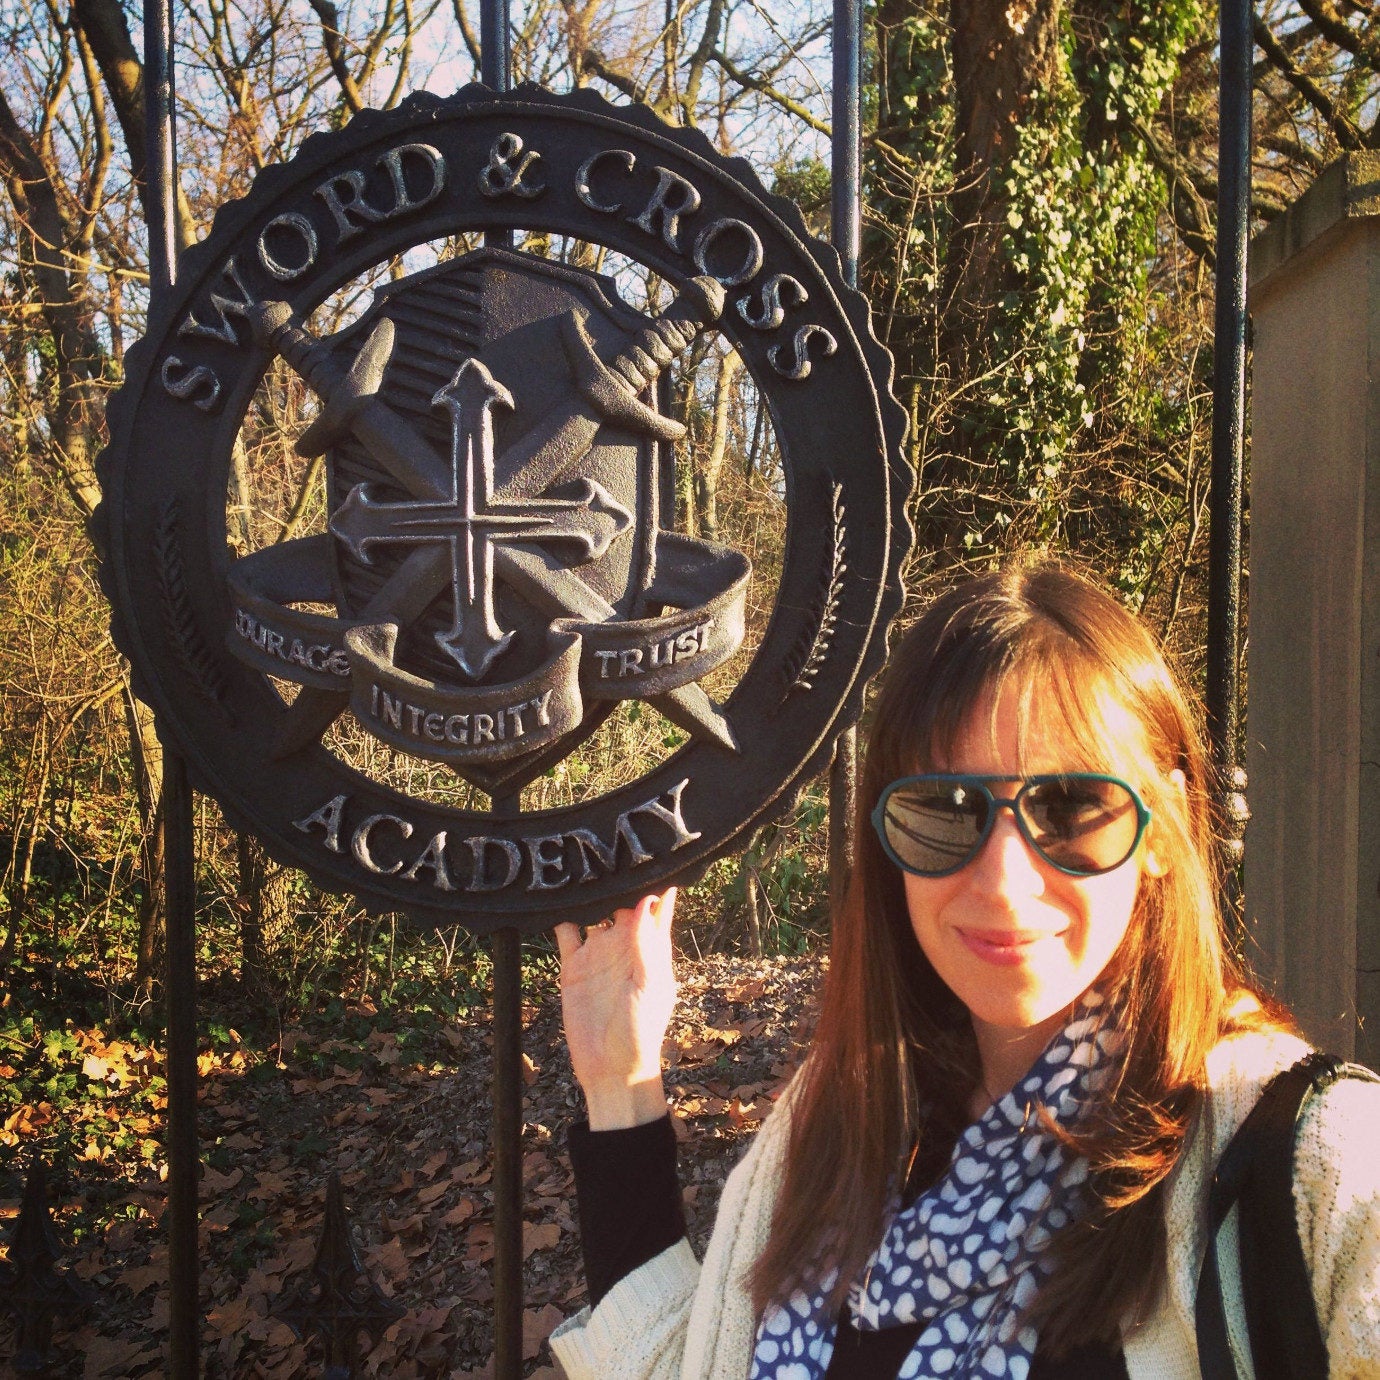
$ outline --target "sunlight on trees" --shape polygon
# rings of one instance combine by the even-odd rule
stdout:
[[[865,278],[879,335],[893,350],[917,474],[915,588],[1032,543],[1073,552],[1114,582],[1194,666],[1203,637],[1215,171],[1215,11],[1198,0],[1110,8],[1080,0],[1034,0],[1010,6],[883,0],[872,11],[865,113]],[[0,0],[6,66],[0,80],[0,575],[0,672],[5,684],[0,752],[0,959],[11,965],[69,952],[119,1003],[146,999],[158,967],[160,753],[152,722],[109,641],[88,532],[105,403],[147,313],[140,38],[120,0]],[[311,134],[423,88],[447,93],[478,73],[477,1],[212,0],[178,11],[179,235],[190,244],[265,166],[290,158]],[[830,6],[822,0],[781,8],[746,0],[535,0],[515,7],[514,79],[638,100],[752,160],[770,186],[796,199],[815,233],[827,233]],[[1277,215],[1339,151],[1380,145],[1380,7],[1359,1],[1269,0],[1257,19],[1256,217]],[[702,339],[672,378],[671,405],[690,430],[677,462],[676,525],[747,550],[754,563],[747,643],[707,689],[726,695],[760,639],[776,588],[784,526],[783,482],[769,415],[733,351]],[[223,958],[259,991],[280,993],[353,942],[355,916],[230,832],[207,804],[199,833],[203,904]],[[767,830],[738,862],[718,864],[685,904],[687,942],[800,949],[825,929],[823,804],[811,790],[791,827]],[[315,406],[288,370],[271,367],[246,414],[226,495],[227,544],[237,554],[325,528],[323,469],[290,450]],[[677,750],[681,730],[631,702],[523,797],[532,808],[579,800]],[[418,248],[317,307],[313,330],[338,331],[367,308],[372,287],[469,247],[460,239]],[[669,288],[596,246],[543,235],[522,249],[609,273],[634,305],[654,304]],[[475,793],[448,773],[397,759],[410,789],[459,803]],[[330,740],[338,755],[387,753],[342,720]]]

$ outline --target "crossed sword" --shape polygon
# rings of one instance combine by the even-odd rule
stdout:
[[[537,498],[547,487],[568,476],[592,447],[601,425],[612,420],[670,442],[683,438],[685,427],[644,404],[639,396],[722,310],[725,292],[717,281],[705,275],[691,280],[667,309],[628,337],[612,362],[598,355],[578,307],[560,318],[561,340],[581,397],[575,409],[552,408],[498,460],[510,477],[496,497],[506,503]],[[394,344],[393,322],[385,316],[375,326],[346,371],[335,365],[326,342],[306,329],[285,301],[258,302],[247,312],[256,342],[277,351],[321,400],[322,410],[294,447],[303,456],[316,456],[351,434],[392,477],[418,500],[442,502],[452,497],[453,469],[407,419],[377,397]],[[617,610],[545,550],[496,543],[491,550],[496,574],[546,616],[602,623],[618,618]],[[355,616],[367,620],[413,623],[453,577],[453,556],[447,543],[427,543],[409,554]],[[313,743],[348,706],[349,694],[303,686],[284,717],[270,753],[276,759]],[[699,685],[689,684],[648,699],[666,718],[697,737],[707,737],[736,753],[739,745],[726,718]],[[458,445],[462,420],[452,414]]]

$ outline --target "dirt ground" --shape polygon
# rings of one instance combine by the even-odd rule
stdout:
[[[200,1094],[203,1346],[207,1377],[309,1377],[324,1372],[319,1342],[299,1339],[276,1312],[311,1281],[328,1176],[338,1172],[362,1264],[381,1292],[407,1311],[383,1331],[355,1374],[402,1380],[476,1380],[487,1375],[492,1348],[492,1197],[489,1134],[492,1056],[488,1016],[482,1012],[445,1026],[420,1050],[396,1027],[375,1026],[361,1041],[286,1030],[269,1058],[204,1056]],[[665,1051],[689,1233],[698,1251],[708,1238],[723,1180],[804,1053],[822,963],[813,957],[754,960],[711,956],[677,963],[681,997]],[[87,1380],[164,1375],[168,1316],[167,1254],[160,1225],[167,1193],[154,1156],[145,1167],[95,1158],[55,1175],[50,1190],[63,1266],[89,1287],[92,1301],[59,1321],[50,1376]],[[544,1340],[554,1326],[585,1304],[585,1289],[565,1132],[582,1108],[564,1049],[554,975],[538,975],[524,1009],[524,1329],[528,1376],[558,1377]],[[20,1186],[15,1177],[0,1202],[0,1220],[17,1218]],[[12,1322],[0,1323],[0,1359],[15,1355]],[[113,1065],[114,1047],[91,1056]]]

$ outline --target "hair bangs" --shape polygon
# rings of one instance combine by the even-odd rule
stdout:
[[[1065,622],[1049,619],[1039,607],[1006,608],[984,621],[965,620],[966,626],[952,626],[933,644],[928,666],[917,667],[908,701],[893,714],[891,742],[877,754],[888,779],[915,772],[964,770],[967,764],[957,760],[958,745],[965,736],[985,726],[989,740],[994,741],[998,703],[1007,692],[1017,696],[1019,769],[1024,774],[1054,770],[1095,771],[1143,779],[1154,767],[1135,703],[1127,703],[1127,691],[1139,698]],[[1060,762],[1052,762],[1029,754],[1027,743],[1055,741],[1065,746]]]
[[[1128,705],[1116,681],[1081,648],[1066,644],[1056,649],[1036,644],[1007,671],[995,694],[1009,692],[1017,697],[1017,759],[1023,775],[1056,770],[1100,772],[1122,777],[1142,793],[1157,770],[1136,707]],[[1060,760],[1054,763],[1031,753],[1029,743],[1059,743]],[[989,713],[995,713],[995,695]]]

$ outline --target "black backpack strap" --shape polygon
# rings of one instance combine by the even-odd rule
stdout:
[[[1298,1117],[1311,1091],[1321,1092],[1345,1073],[1344,1061],[1315,1051],[1272,1082],[1280,1089],[1274,1098],[1262,1098],[1263,1111],[1257,1133],[1260,1142],[1240,1202],[1240,1253],[1247,1266],[1241,1274],[1253,1363],[1258,1380],[1290,1380],[1294,1377],[1327,1377],[1328,1354],[1315,1309],[1310,1269],[1299,1235],[1293,1188],[1293,1165]]]
[[[1313,1052],[1271,1080],[1219,1159],[1209,1192],[1206,1251],[1197,1292],[1195,1314],[1201,1373],[1205,1380],[1236,1380],[1222,1297],[1216,1237],[1232,1205],[1239,1202],[1240,1269],[1253,1367],[1258,1380],[1324,1380],[1329,1363],[1313,1300],[1310,1272],[1299,1237],[1293,1195],[1293,1161],[1297,1122],[1306,1098],[1353,1070],[1334,1056]]]

